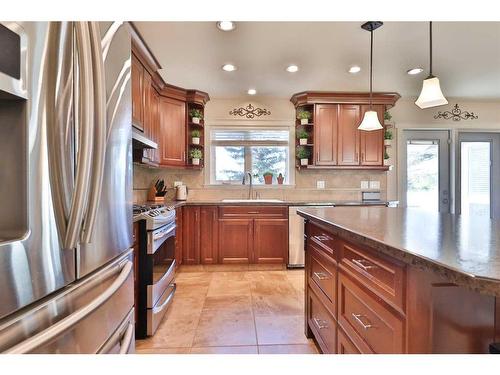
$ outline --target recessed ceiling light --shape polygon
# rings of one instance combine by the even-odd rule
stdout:
[[[250,89],[247,91],[249,95],[255,95],[257,93],[256,89]]]
[[[412,75],[416,75],[421,73],[422,71],[423,73],[423,69],[419,67],[415,68],[413,68],[407,71],[407,74]]]
[[[299,69],[297,65],[289,65],[286,69],[286,71],[293,73],[298,71]]]
[[[236,66],[232,64],[226,64],[222,66],[222,68],[224,71],[228,71],[229,72],[234,71],[236,70]]]
[[[349,73],[353,74],[357,73],[361,71],[361,68],[358,66],[351,66],[348,71]]]
[[[225,31],[230,31],[235,29],[235,23],[231,21],[218,21],[217,24],[217,26],[220,30]]]

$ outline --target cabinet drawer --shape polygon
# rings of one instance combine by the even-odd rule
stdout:
[[[344,274],[341,270],[338,275],[339,285],[338,295],[339,299],[338,316],[339,324],[353,341],[357,343],[362,352],[372,352],[381,354],[404,353],[404,320],[395,313],[392,309],[373,297]]]
[[[313,243],[319,245],[320,248],[331,256],[331,257],[336,258],[336,244],[335,237],[327,231],[319,226],[311,223],[307,223],[306,227],[306,231],[307,239]]]
[[[327,306],[334,316],[336,315],[336,262],[321,251],[317,249],[314,245],[310,244],[307,249],[309,258],[310,265],[308,268],[308,279],[309,285],[317,287],[324,296],[326,300]]]
[[[259,206],[249,205],[247,206],[221,206],[219,209],[219,216],[223,218],[245,217],[252,216],[257,216],[260,218],[288,218],[288,211],[286,206]]]
[[[308,290],[308,323],[316,338],[321,348],[324,353],[336,353],[336,323],[333,317],[321,303],[319,299],[310,287]]]
[[[376,294],[404,314],[405,304],[405,265],[389,259],[372,251],[363,250],[349,243],[343,242],[340,246],[340,261],[341,267]]]
[[[339,326],[337,333],[337,353],[340,354],[370,354],[373,352],[367,353],[362,353],[350,339],[343,331]]]

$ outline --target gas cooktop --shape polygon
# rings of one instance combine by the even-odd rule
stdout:
[[[133,212],[134,220],[139,220],[143,219],[146,220],[146,230],[153,230],[161,227],[170,223],[175,222],[175,217],[176,215],[174,207],[170,206],[166,206],[161,204],[147,204],[143,205],[133,205]]]

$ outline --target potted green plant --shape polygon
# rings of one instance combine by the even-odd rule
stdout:
[[[268,171],[266,171],[263,175],[265,182],[265,184],[272,184],[273,174],[272,172]]]
[[[386,166],[390,165],[389,160],[390,157],[387,151],[385,149],[384,154],[384,165]]]
[[[200,159],[202,159],[202,152],[200,149],[194,148],[192,150],[191,148],[189,155],[192,160],[192,164],[195,165],[199,165],[200,163]]]
[[[299,144],[302,145],[306,145],[308,141],[309,133],[303,129],[297,132],[297,137],[299,140]]]
[[[278,178],[277,176],[277,180],[278,184],[283,184],[284,180],[284,175],[283,177],[282,173],[279,173]]]
[[[192,144],[198,145],[199,143],[200,145],[200,136],[201,132],[198,130],[196,129],[191,132],[192,140]]]
[[[308,124],[309,120],[310,120],[312,115],[310,111],[304,110],[299,110],[297,113],[297,117],[301,122],[302,125],[304,125]]]
[[[193,123],[198,125],[203,118],[203,112],[202,114],[201,110],[197,109],[194,108],[189,111],[189,114]]]
[[[392,116],[389,111],[385,111],[384,114],[384,123],[390,123],[392,119]]]
[[[296,155],[297,159],[301,160],[300,161],[300,165],[303,166],[307,166],[308,164],[310,153],[309,149],[308,148],[304,146],[301,146],[297,148]]]
[[[387,129],[384,133],[384,145],[386,146],[390,146],[392,144],[393,134],[391,130]]]

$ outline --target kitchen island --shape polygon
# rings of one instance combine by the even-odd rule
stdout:
[[[316,339],[323,352],[328,353],[488,353],[490,344],[500,341],[500,223],[484,218],[432,213],[409,209],[377,207],[342,207],[310,208],[304,207],[297,212],[306,219],[305,234],[306,266],[305,295],[306,335]]]

